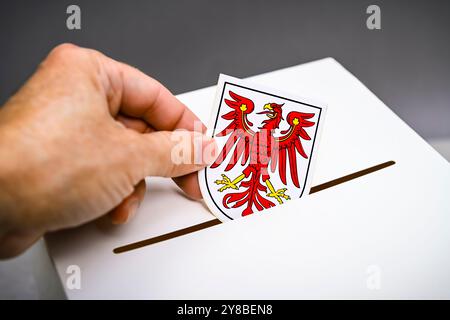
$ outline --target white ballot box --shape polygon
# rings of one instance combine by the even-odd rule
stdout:
[[[170,179],[148,178],[147,194],[135,218],[127,225],[113,226],[105,221],[99,221],[74,229],[47,236],[48,248],[69,299],[111,298],[166,299],[277,299],[330,298],[345,299],[450,298],[450,164],[388,108],[356,78],[331,58],[251,77],[252,82],[325,102],[328,106],[310,195],[235,221],[219,224],[203,203],[187,199]],[[204,122],[208,123],[216,87],[210,87],[177,96]]]

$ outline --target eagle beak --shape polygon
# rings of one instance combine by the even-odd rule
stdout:
[[[272,107],[271,106],[269,102],[268,104],[264,105],[263,110],[269,110],[267,111],[263,111],[256,114],[263,114],[268,115],[266,116],[270,118],[274,118],[276,117],[276,113],[274,112]]]
[[[273,108],[272,108],[270,103],[264,105],[263,110],[273,110]]]

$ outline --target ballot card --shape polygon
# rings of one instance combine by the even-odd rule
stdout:
[[[219,148],[215,161],[209,166],[199,172],[199,182],[204,201],[215,216],[224,222],[254,214],[258,215],[267,213],[267,209],[308,195],[314,169],[314,163],[318,153],[320,136],[324,121],[326,106],[322,103],[300,97],[302,92],[285,93],[277,89],[271,89],[243,80],[220,74],[211,118],[208,127]]]

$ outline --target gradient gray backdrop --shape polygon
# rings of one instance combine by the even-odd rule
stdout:
[[[53,46],[63,42],[70,42],[100,50],[114,58],[132,64],[161,81],[176,94],[214,84],[220,72],[240,77],[248,76],[329,56],[334,57],[361,80],[402,118],[426,138],[450,137],[450,41],[450,1],[248,1],[225,0],[155,1],[30,1],[3,1],[0,7],[0,105],[8,98],[33,71],[39,62]],[[66,9],[69,4],[78,4],[82,11],[82,31],[70,31],[66,29]],[[379,4],[382,14],[382,31],[371,31],[366,28],[366,9],[369,4]]]
[[[401,117],[428,140],[450,137],[450,36],[450,1],[364,1],[244,1],[228,0],[100,1],[24,1],[11,0],[0,3],[0,105],[23,83],[53,46],[63,42],[70,42],[100,50],[114,58],[136,66],[164,83],[176,94],[214,84],[220,72],[240,77],[248,76],[329,56],[334,57],[363,82]],[[64,298],[64,293],[49,259],[43,241],[39,242],[19,258],[0,263],[0,298]],[[82,31],[68,31],[66,27],[66,9],[69,4],[78,4],[82,11]],[[366,7],[371,4],[377,4],[381,7],[382,31],[371,31],[366,28]],[[446,143],[447,153],[450,160],[450,143]]]

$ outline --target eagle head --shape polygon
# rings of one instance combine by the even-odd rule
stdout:
[[[278,128],[281,121],[282,120],[284,120],[282,113],[282,108],[284,104],[270,103],[268,103],[264,105],[263,110],[262,112],[258,112],[258,114],[265,114],[269,119],[264,120],[262,123],[263,123],[263,127],[261,128],[270,129],[274,129]]]

